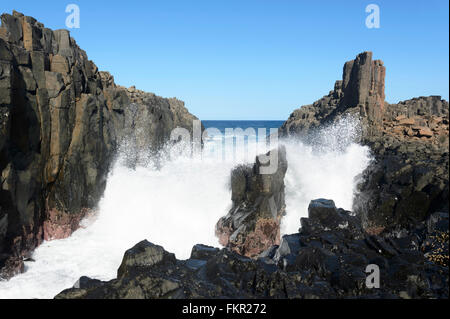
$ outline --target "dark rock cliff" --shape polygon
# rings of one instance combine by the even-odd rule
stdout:
[[[343,78],[335,83],[334,89],[327,95],[310,105],[303,106],[293,112],[289,118],[283,125],[279,131],[284,135],[305,135],[314,129],[334,121],[347,114],[355,114],[360,115],[365,136],[369,136],[377,134],[376,126],[381,126],[383,113],[385,108],[384,96],[384,79],[386,70],[382,61],[378,60],[372,61],[372,52],[365,52],[358,55],[356,59],[345,63],[343,70]]]
[[[76,229],[81,218],[94,209],[105,188],[106,177],[116,153],[124,138],[132,143],[135,161],[139,161],[139,151],[155,151],[167,141],[173,128],[180,126],[192,130],[192,121],[196,118],[187,111],[183,102],[174,98],[168,99],[131,88],[126,88],[116,85],[110,73],[99,71],[96,66],[78,46],[67,30],[50,30],[33,18],[15,12],[1,15],[0,40],[0,164],[1,178],[0,201],[0,265],[5,278],[23,269],[22,258],[45,239],[64,238]]]
[[[358,55],[355,59],[344,64],[342,80],[336,82],[334,90],[311,105],[307,105],[295,110],[280,129],[281,136],[296,135],[304,136],[312,133],[319,127],[335,121],[346,115],[353,115],[360,120],[362,128],[361,143],[370,146],[374,160],[364,173],[363,181],[358,187],[353,210],[363,218],[364,228],[369,232],[377,234],[384,230],[388,231],[394,228],[413,227],[414,223],[422,221],[431,214],[437,212],[448,212],[449,118],[449,103],[438,96],[420,97],[394,104],[390,104],[384,101],[384,79],[386,70],[381,60],[372,61],[372,52],[365,52]]]

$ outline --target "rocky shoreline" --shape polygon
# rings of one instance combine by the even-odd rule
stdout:
[[[57,299],[72,298],[257,298],[392,298],[448,298],[448,265],[432,262],[424,256],[429,239],[439,230],[448,231],[448,216],[433,215],[427,221],[417,225],[416,231],[404,237],[367,235],[363,229],[359,218],[342,209],[337,209],[331,200],[318,199],[311,202],[308,211],[309,217],[302,219],[300,233],[283,236],[280,245],[272,247],[255,258],[249,258],[238,254],[227,248],[221,249],[200,245],[194,246],[189,260],[178,260],[162,247],[143,241],[127,251],[118,270],[117,278],[107,282],[82,277],[73,288],[65,290],[56,296]],[[372,263],[380,267],[380,288],[367,288],[366,283],[366,267]],[[439,241],[448,250],[448,237]],[[435,242],[434,250],[431,254],[440,254]]]
[[[216,223],[216,233],[224,249],[195,245],[188,260],[178,260],[162,247],[144,240],[125,252],[116,279],[106,282],[83,277],[72,287],[58,294],[56,298],[401,298],[448,298],[449,182],[449,103],[437,96],[421,97],[394,104],[385,102],[385,66],[381,60],[372,60],[372,52],[364,52],[344,65],[342,78],[330,93],[314,103],[295,110],[279,130],[282,137],[295,136],[306,140],[321,128],[347,116],[357,117],[361,125],[360,143],[370,147],[374,160],[363,173],[357,186],[352,212],[337,208],[332,199],[312,199],[308,209],[308,217],[300,220],[298,233],[280,237],[280,222],[285,213],[284,178],[289,165],[284,146],[270,152],[278,152],[278,169],[274,174],[259,175],[260,162],[236,167],[230,175],[232,209]],[[83,217],[93,212],[104,190],[107,174],[124,140],[132,151],[129,155],[130,166],[139,162],[143,153],[156,153],[168,139],[172,129],[179,126],[191,130],[194,118],[179,100],[162,98],[150,93],[116,85],[111,75],[98,69],[65,30],[52,31],[32,18],[15,12],[1,15],[0,42],[0,168],[1,173],[0,228],[0,276],[7,279],[23,270],[23,260],[44,240],[68,237]],[[380,272],[379,289],[367,286],[368,266],[376,266]]]
[[[279,131],[284,136],[300,135],[305,137],[319,127],[336,121],[340,118],[349,115],[356,116],[362,124],[361,144],[370,146],[374,160],[364,173],[356,194],[353,210],[362,217],[365,230],[374,234],[399,228],[414,227],[415,223],[420,222],[435,212],[448,212],[449,158],[449,103],[437,96],[415,98],[395,104],[390,104],[384,101],[384,78],[386,70],[382,61],[378,60],[372,61],[372,52],[365,52],[358,55],[355,60],[345,63],[343,70],[343,79],[336,82],[334,90],[324,97],[311,105],[304,106],[294,111]]]
[[[231,173],[232,210],[217,223],[216,232],[225,248],[221,249],[199,245],[193,247],[190,260],[180,261],[161,247],[144,241],[126,252],[116,280],[104,282],[81,278],[76,287],[61,292],[56,298],[340,298],[448,298],[448,240],[449,236],[448,193],[448,102],[436,97],[418,98],[392,105],[384,102],[384,76],[386,71],[381,61],[372,61],[372,53],[366,52],[344,65],[343,80],[336,83],[334,91],[311,106],[305,106],[294,112],[280,130],[282,135],[298,135],[306,137],[317,129],[350,114],[360,120],[363,128],[360,143],[370,146],[375,159],[364,172],[354,202],[354,212],[336,208],[332,200],[318,199],[311,201],[308,211],[308,218],[301,218],[299,233],[284,236],[279,240],[279,222],[284,210],[284,176],[288,162],[281,160],[277,174],[257,178],[258,161],[253,165],[235,168]],[[380,275],[379,286],[367,286],[368,266],[378,268]],[[272,209],[266,209],[270,198],[274,199]],[[272,227],[257,227],[269,222]]]

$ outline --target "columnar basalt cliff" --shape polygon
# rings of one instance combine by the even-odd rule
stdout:
[[[231,173],[232,207],[227,216],[222,217],[218,222],[216,226],[216,235],[218,236],[220,244],[242,255],[250,257],[254,257],[274,245],[279,244],[280,238],[280,226],[281,218],[285,213],[284,180],[287,168],[286,151],[283,145],[278,148],[271,151],[272,152],[278,152],[277,170],[271,174],[261,174],[260,168],[263,164],[256,157],[256,162],[252,165],[241,165],[235,168]],[[271,156],[269,151],[266,155]]]
[[[360,115],[362,122],[365,136],[370,136],[378,134],[376,127],[380,127],[382,123],[382,118],[385,108],[384,80],[386,70],[382,61],[378,60],[372,61],[372,52],[365,52],[358,55],[356,59],[345,63],[343,70],[343,78],[335,83],[334,89],[327,95],[310,105],[303,106],[292,113],[289,119],[285,122],[280,130],[285,135],[291,134],[300,135],[305,135],[317,128],[328,123],[335,121],[344,115],[353,114]]]
[[[340,117],[352,114],[356,116],[361,120],[363,129],[361,141],[372,146],[378,142],[391,143],[393,138],[401,142],[416,141],[425,142],[448,151],[448,127],[449,105],[447,101],[443,100],[438,96],[423,97],[415,98],[395,104],[390,104],[384,101],[385,95],[384,90],[385,86],[384,81],[386,70],[381,60],[372,61],[372,52],[365,52],[358,55],[355,60],[345,63],[343,70],[343,79],[336,81],[334,90],[311,105],[306,105],[294,111],[279,130],[284,135],[306,135],[315,129],[328,123],[335,121]]]
[[[187,111],[183,102],[173,98],[168,99],[131,88],[126,88],[116,85],[110,73],[99,71],[96,66],[78,46],[67,30],[50,30],[33,18],[17,12],[1,15],[0,40],[0,169],[1,173],[0,206],[0,268],[5,278],[23,270],[22,258],[45,239],[68,237],[77,227],[80,219],[94,209],[105,188],[106,176],[117,150],[125,137],[134,143],[134,161],[138,161],[139,147],[148,151],[158,150],[169,137],[171,130],[179,125],[192,130],[192,120],[197,119]]]
[[[354,211],[362,216],[364,226],[367,231],[376,234],[396,228],[410,227],[435,212],[448,212],[449,121],[449,103],[438,96],[421,97],[393,104],[385,103],[384,84],[385,68],[380,60],[372,61],[372,52],[365,52],[358,55],[356,59],[345,63],[342,81],[337,81],[334,90],[327,95],[311,105],[304,106],[294,111],[280,129],[281,135],[308,135],[321,126],[332,122],[344,116],[353,115],[360,119],[362,127],[361,143],[370,146],[375,160],[365,171],[354,202]]]

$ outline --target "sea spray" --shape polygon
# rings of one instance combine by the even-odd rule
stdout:
[[[301,139],[289,138],[281,141],[286,147],[287,153],[288,169],[285,179],[286,216],[282,218],[281,234],[288,234],[297,232],[300,225],[300,218],[308,216],[307,208],[312,199],[322,198],[333,199],[337,206],[348,210],[352,209],[353,198],[356,191],[355,187],[361,174],[371,161],[370,149],[366,146],[362,146],[356,143],[361,137],[361,125],[356,117],[350,115],[342,118],[338,121],[311,133]]]
[[[64,289],[72,286],[83,275],[104,280],[115,278],[125,250],[144,239],[162,246],[181,259],[188,258],[193,245],[199,243],[215,246],[219,246],[213,230],[219,218],[227,213],[231,204],[229,181],[231,169],[240,162],[253,161],[257,154],[238,154],[253,148],[243,150],[225,149],[225,152],[238,152],[234,158],[217,156],[214,152],[212,143],[221,137],[213,137],[206,143],[203,156],[191,157],[181,145],[166,147],[155,156],[142,156],[140,161],[135,161],[130,149],[123,150],[109,176],[104,196],[99,204],[98,214],[82,222],[82,227],[66,239],[44,242],[33,254],[34,262],[26,262],[26,272],[17,276],[6,282],[0,282],[0,298],[51,298]],[[282,222],[282,233],[292,233],[298,230],[300,217],[307,216],[307,207],[311,199],[321,197],[332,198],[339,207],[351,209],[356,176],[362,172],[370,160],[368,148],[354,143],[357,138],[357,122],[347,118],[310,136],[305,143],[293,138],[280,141],[286,146],[288,167],[285,183],[287,213]]]

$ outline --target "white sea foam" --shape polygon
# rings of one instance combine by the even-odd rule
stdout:
[[[254,153],[244,157],[241,149],[237,160],[218,160],[212,149],[218,145],[211,142],[206,144],[206,151],[203,158],[181,155],[173,156],[174,148],[168,151],[172,156],[163,156],[164,160],[159,159],[158,170],[152,161],[133,169],[127,168],[120,159],[109,176],[104,196],[99,204],[99,214],[83,221],[84,226],[67,239],[44,242],[33,254],[34,262],[26,262],[26,272],[0,284],[0,298],[51,298],[64,289],[70,287],[83,275],[104,280],[115,278],[117,269],[120,264],[124,251],[144,239],[163,246],[167,250],[176,254],[177,258],[185,259],[189,257],[192,246],[197,243],[218,246],[218,241],[214,234],[214,227],[219,218],[227,213],[231,204],[229,184],[230,171],[236,163],[254,160]],[[288,169],[285,181],[287,213],[282,223],[282,233],[297,232],[300,217],[307,216],[307,207],[311,199],[322,197],[333,199],[337,206],[351,210],[355,177],[367,166],[369,159],[368,149],[352,142],[357,134],[355,122],[344,118],[340,123],[320,132],[307,144],[291,139],[283,141],[287,150]],[[218,141],[217,136],[210,141]]]
[[[286,216],[282,220],[281,234],[288,234],[297,232],[300,225],[300,218],[308,216],[307,209],[311,199],[325,198],[334,200],[336,206],[348,210],[352,209],[355,187],[362,172],[369,164],[371,159],[369,148],[358,144],[354,141],[359,140],[361,127],[355,118],[349,116],[341,119],[334,124],[324,128],[312,135],[306,138],[307,144],[297,139],[289,139],[282,142],[286,145],[287,153],[288,169],[285,179]]]

